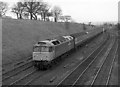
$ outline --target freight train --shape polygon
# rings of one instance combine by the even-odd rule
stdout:
[[[55,61],[55,60],[60,58],[60,56],[71,51],[72,50],[76,49],[79,46],[89,40],[99,35],[105,31],[104,29],[95,29],[89,32],[82,32],[69,35],[61,36],[59,36],[53,39],[48,39],[41,41],[40,41],[33,46],[33,62],[34,66],[38,68],[39,69],[48,69]]]

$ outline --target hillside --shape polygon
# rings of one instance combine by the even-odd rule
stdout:
[[[3,64],[11,63],[28,57],[32,55],[32,51],[33,43],[34,45],[37,41],[47,39],[45,38],[50,38],[55,37],[59,35],[67,35],[69,34],[83,31],[83,26],[81,24],[73,23],[58,23],[50,22],[46,22],[31,20],[24,20],[8,19],[2,19],[2,60]],[[91,28],[87,26],[90,30]]]

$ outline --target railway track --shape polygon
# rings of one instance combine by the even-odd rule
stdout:
[[[10,84],[11,85],[28,85],[29,84],[34,80],[38,78],[43,76],[44,75],[50,71],[39,71],[35,70],[33,71],[32,71],[26,75],[15,81]]]
[[[28,61],[27,63],[20,65],[9,71],[2,74],[2,82],[5,83],[3,82],[9,79],[12,79],[10,78],[28,69],[32,67],[32,60]]]
[[[3,64],[2,67],[3,68],[2,71],[3,74],[12,70],[15,68],[19,67],[19,66],[24,64],[32,59],[31,55],[30,57],[26,58],[23,60],[14,62],[14,63]]]
[[[113,46],[116,44],[111,44],[113,45],[109,47],[109,50],[108,48],[106,52],[106,48],[108,47],[106,47],[102,50],[101,51],[98,55],[98,57],[90,64],[91,65],[87,67],[89,68],[86,68],[82,74],[77,78],[73,85],[75,86],[76,85],[90,85],[92,81],[92,80],[96,75],[96,73],[103,67],[101,67],[110,53],[111,53],[111,50],[113,50]],[[105,82],[104,78],[102,81]],[[103,55],[105,56],[100,56]],[[107,75],[106,72],[105,74]],[[101,77],[102,78],[105,76]],[[100,85],[102,84],[97,84]],[[108,67],[107,65],[106,67]]]
[[[109,72],[109,75],[107,79],[106,85],[108,86],[108,85],[119,85],[119,82],[118,82],[119,80],[118,80],[118,67],[115,67],[119,63],[117,62],[118,61],[118,54],[117,53],[118,52],[118,49],[117,49],[116,55],[113,61],[112,61],[112,65],[111,65],[110,72]],[[115,73],[115,75],[117,75],[116,78],[115,77],[113,78],[113,75]],[[115,69],[117,70],[115,71]],[[116,73],[117,72],[117,73]]]
[[[34,75],[34,78],[32,78],[25,84],[24,82],[24,85],[29,85],[34,84],[34,81],[36,81],[40,79],[42,79],[42,78],[41,74],[36,75],[38,74]],[[44,75],[46,75],[45,73]],[[44,76],[43,75],[43,77],[44,77]],[[53,79],[54,79],[54,78],[53,77]],[[23,85],[23,84],[22,83],[22,85]]]
[[[75,80],[79,78],[77,77],[80,77],[84,72],[92,63],[95,59],[98,54],[99,52],[100,54],[100,51],[104,48],[102,47],[106,47],[109,43],[110,42],[111,42],[110,36],[108,41],[107,39],[100,47],[99,47],[93,52],[82,62],[74,69],[66,76],[64,76],[66,77],[62,79],[57,85],[57,86],[66,85],[74,85],[77,81]]]
[[[27,85],[31,83],[33,83],[31,82],[38,78],[42,76],[46,73],[50,71],[43,72],[39,72],[35,70],[33,71],[34,70],[30,70],[33,72],[30,72],[22,77],[14,81],[10,81],[8,85]],[[20,68],[16,68],[16,71],[13,71],[7,74],[5,75],[7,76],[3,75],[5,76],[3,80],[4,81],[8,79],[11,80],[9,79],[14,78],[14,76],[30,68],[22,68],[24,67]],[[106,41],[102,44],[106,44],[104,43],[108,41]],[[27,65],[23,66],[25,67]],[[95,52],[96,52],[96,51],[95,50]],[[98,52],[98,51],[97,50],[97,52]],[[31,65],[31,67],[32,67],[32,66]],[[18,70],[18,71],[17,72],[17,70]],[[10,73],[11,73],[11,74],[10,75]],[[3,83],[4,83],[4,82],[3,81]],[[5,85],[6,85],[6,84],[5,83]]]
[[[3,83],[3,85],[11,85],[9,86],[14,85],[26,85],[30,83],[32,81],[44,75],[44,74],[50,72],[48,70],[46,71],[39,71],[37,70],[33,67],[26,70],[27,71],[22,71],[22,72],[15,76],[10,76],[12,77],[8,79],[7,77],[7,81],[6,79]]]
[[[3,85],[9,85],[14,82],[18,80],[18,79],[22,79],[22,77],[26,76],[30,73],[35,70],[34,67],[32,67],[28,69],[24,71],[23,71],[20,73],[9,78],[4,81],[3,80]]]
[[[10,85],[18,85],[16,84],[21,85],[25,82],[28,80],[29,80],[30,76],[31,78],[33,74],[34,75],[38,72],[36,70],[32,71],[24,76],[11,83]],[[21,84],[19,83],[23,83]]]
[[[110,70],[108,75],[109,75],[107,79],[106,85],[110,85],[111,74],[112,74],[114,63],[117,58],[117,55],[118,47],[117,47],[114,58],[113,57],[112,63],[110,67]],[[118,45],[117,44],[117,46],[118,46]]]
[[[112,67],[111,69],[112,65],[113,67],[113,63],[115,59],[115,55],[117,51],[118,45],[117,46],[117,42],[116,40],[110,51],[103,63],[101,65],[98,71],[97,72],[97,73],[93,79],[92,83],[90,84],[93,85],[108,85],[111,72]]]
[[[50,74],[50,73],[53,74],[54,77],[52,77],[52,79],[50,79],[51,82],[51,81],[56,79],[56,76],[55,76],[56,74],[53,74],[54,72],[57,72],[55,70],[50,71],[49,73],[46,74],[44,74],[44,76],[43,77],[41,75],[35,76],[37,78],[33,79],[32,77],[30,81],[28,81],[26,84],[23,85],[40,85],[40,84],[47,84],[46,82],[47,79],[49,85],[49,81],[48,81],[49,80],[49,76],[47,74]],[[103,40],[103,42],[102,41],[101,42],[99,41],[98,42],[100,42],[99,44],[100,45],[100,43],[103,43],[105,40]],[[93,44],[96,44],[96,42],[95,41],[93,41]],[[108,36],[108,34],[106,34],[105,36]],[[107,37],[103,38],[106,39]],[[59,68],[60,69],[64,67]],[[100,38],[99,39],[101,40]],[[92,46],[90,48],[92,47],[93,48]],[[47,75],[45,76],[45,75]],[[48,76],[46,77],[46,76]],[[97,39],[96,39],[97,40]],[[62,71],[62,70],[61,70]],[[58,71],[59,72],[59,71]],[[57,73],[58,74],[58,73]],[[55,77],[55,78],[54,78]],[[45,80],[46,79],[46,80]],[[43,83],[42,83],[43,82]]]

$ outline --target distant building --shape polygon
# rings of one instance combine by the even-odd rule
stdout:
[[[71,22],[72,21],[71,16],[59,16],[57,21],[60,22]],[[49,22],[50,21],[54,22],[54,17],[50,16],[49,18]]]
[[[2,16],[2,18],[7,18],[12,19],[12,17],[10,16]]]
[[[49,17],[49,20],[53,22],[54,22],[54,17],[50,16],[52,17]]]
[[[59,22],[71,22],[72,21],[71,16],[67,15],[63,16],[59,16],[58,21]]]

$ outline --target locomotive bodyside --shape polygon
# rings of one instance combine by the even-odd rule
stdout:
[[[88,32],[82,32],[78,34],[79,33],[77,33],[70,35],[74,37],[75,48],[76,48],[82,44],[90,39],[91,39],[96,36],[100,34],[101,32],[102,34],[102,29],[98,29],[100,30],[97,29],[96,30],[92,30]]]
[[[55,58],[56,58],[65,53],[73,49],[74,47],[74,40],[72,39],[70,40],[69,40],[60,44],[55,46]]]
[[[54,59],[58,58],[58,57],[74,48],[74,42],[73,37],[69,36],[63,36],[65,37],[61,36],[54,39],[55,40],[40,41],[39,44],[38,43],[35,47],[34,45],[33,55],[33,59],[34,65],[35,66],[41,69],[49,67],[52,61],[54,61]]]
[[[70,35],[75,38],[74,39],[75,48],[81,44],[82,42],[86,40],[87,35],[88,31],[87,33],[85,32],[80,32],[82,33],[77,33]]]
[[[43,67],[42,68],[46,67],[45,68],[49,66],[47,65],[51,65],[51,62],[58,58],[59,60],[59,56],[60,56],[68,52],[73,49],[78,47],[80,45],[87,41],[103,32],[103,30],[101,29],[99,30],[95,30],[87,32],[84,32],[72,34],[69,36],[61,36],[57,37],[52,40],[42,41],[34,47],[33,56],[34,65],[38,67],[39,68]],[[39,48],[41,49],[36,51],[35,47]],[[39,44],[43,42],[44,42],[44,44]],[[45,48],[42,48],[43,47]]]

